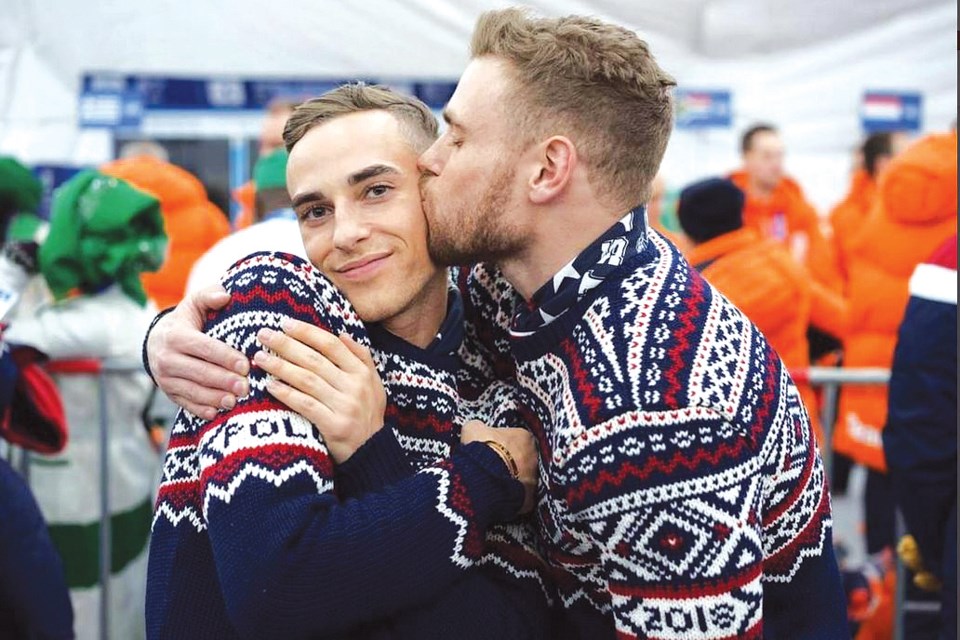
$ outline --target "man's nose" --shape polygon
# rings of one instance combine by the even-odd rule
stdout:
[[[342,212],[342,210],[335,220],[334,236],[333,239],[335,247],[342,250],[350,250],[354,248],[357,243],[369,237],[370,233],[369,226],[362,216],[352,212]]]
[[[421,173],[421,185],[424,177],[435,176],[439,175],[441,170],[439,154],[437,151],[437,141],[419,156],[417,164],[418,168]]]

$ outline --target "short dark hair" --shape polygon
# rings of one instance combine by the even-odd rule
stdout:
[[[417,153],[422,153],[436,140],[438,133],[438,122],[428,107],[416,98],[399,93],[385,86],[357,82],[343,85],[320,96],[299,104],[286,122],[282,136],[288,153],[308,130],[338,116],[366,111],[381,110],[386,111],[396,118],[403,135]]]
[[[876,132],[868,136],[861,147],[864,167],[868,174],[872,177],[876,176],[878,162],[882,156],[888,156],[892,155],[892,136],[891,132]]]
[[[710,178],[690,184],[681,191],[677,211],[678,219],[685,234],[696,243],[702,243],[724,234],[740,229],[743,225],[742,213],[745,197],[744,193],[730,180],[721,178]]]
[[[746,153],[751,149],[754,137],[759,134],[764,133],[778,133],[778,129],[774,125],[766,123],[757,123],[747,129],[742,136],[741,141],[741,153]]]

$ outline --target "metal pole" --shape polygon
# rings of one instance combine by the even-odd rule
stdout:
[[[821,422],[825,442],[822,445],[821,452],[823,460],[824,472],[828,483],[832,482],[832,460],[833,456],[832,437],[835,427],[837,408],[836,404],[839,392],[839,384],[834,382],[823,383],[823,395],[822,399],[823,405]]]
[[[894,556],[896,571],[896,577],[894,611],[894,640],[904,640],[906,588],[906,582],[910,577],[899,554],[894,549]],[[904,521],[900,510],[896,508],[895,517],[895,540],[899,542],[906,533]]]
[[[102,370],[98,375],[99,390],[98,388],[100,416],[100,498],[101,506],[99,552],[99,567],[101,591],[100,598],[100,639],[108,640],[109,636],[110,580],[112,555],[111,520],[109,493],[109,441],[106,379],[107,373]]]

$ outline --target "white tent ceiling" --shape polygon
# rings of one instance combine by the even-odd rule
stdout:
[[[0,152],[14,153],[31,162],[92,162],[107,152],[101,136],[77,129],[77,97],[82,73],[96,71],[194,76],[337,78],[360,76],[455,79],[466,63],[469,35],[479,12],[510,3],[479,0],[370,0],[346,2],[307,0],[156,0],[144,4],[122,0],[0,0]],[[931,0],[554,0],[524,3],[546,14],[586,13],[601,16],[634,29],[649,41],[660,61],[684,86],[730,87],[736,96],[734,129],[741,128],[755,118],[781,123],[800,172],[823,204],[836,197],[837,188],[825,189],[826,177],[817,175],[814,160],[827,158],[830,171],[843,170],[847,152],[859,135],[856,109],[864,88],[906,89],[924,93],[926,128],[945,128],[956,115],[956,3]],[[735,130],[672,143],[666,167],[682,179],[736,162]]]

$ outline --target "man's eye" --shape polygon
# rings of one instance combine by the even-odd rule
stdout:
[[[382,184],[377,184],[369,187],[366,191],[366,196],[377,198],[385,196],[392,188],[388,185]]]
[[[303,209],[300,214],[300,220],[315,220],[324,218],[330,214],[330,207],[320,206],[310,206],[310,207]]]

